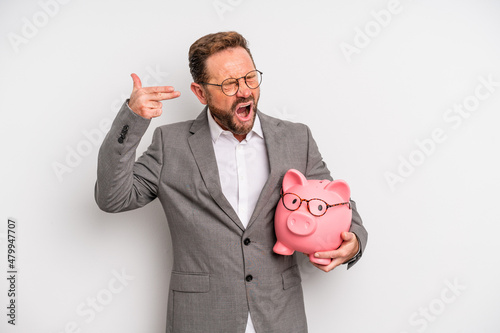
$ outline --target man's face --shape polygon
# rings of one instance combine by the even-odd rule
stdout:
[[[239,79],[239,91],[234,96],[228,96],[223,93],[220,87],[207,85],[204,86],[207,96],[207,103],[215,120],[223,129],[231,131],[237,139],[242,139],[251,131],[256,115],[257,104],[260,96],[260,87],[251,90],[246,84],[244,79]],[[221,84],[224,79],[231,78],[239,78],[244,76],[249,72],[255,69],[254,65],[250,56],[244,48],[238,47],[236,48],[227,49],[212,55],[206,61],[206,67],[209,78],[208,83]]]

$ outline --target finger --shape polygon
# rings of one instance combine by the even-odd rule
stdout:
[[[313,255],[317,258],[334,258],[339,256],[338,250],[335,250],[331,251],[321,252],[317,252]]]
[[[133,91],[135,91],[142,88],[142,84],[140,78],[134,73],[132,73],[131,76],[133,80]]]
[[[149,109],[143,117],[146,118],[150,119],[152,118],[159,117],[162,113],[162,109]]]
[[[143,91],[148,94],[161,93],[171,93],[175,91],[175,88],[171,86],[154,86],[150,87],[147,87],[143,88]]]
[[[350,241],[354,239],[356,237],[354,233],[350,232],[342,232],[341,236],[344,241]]]
[[[330,264],[326,265],[322,265],[314,263],[312,264],[316,267],[321,270],[325,272],[328,272],[332,270],[341,264],[343,263],[340,260],[334,259]]]
[[[162,111],[161,107],[160,109],[152,109],[152,115],[153,119],[154,117],[158,117],[161,116],[162,112]]]
[[[331,256],[330,252],[318,252],[314,254],[314,257],[323,259],[324,258],[331,258]]]
[[[167,93],[163,92],[160,92],[150,93],[146,96],[151,100],[156,101],[167,100],[176,98],[180,96],[180,92],[176,91],[175,91]]]
[[[317,252],[313,255],[318,258],[330,258],[345,257],[350,247],[354,247],[357,240],[355,234],[351,232],[342,232],[341,235],[343,241],[339,248],[337,250],[321,252]]]
[[[152,101],[148,101],[145,105],[146,108],[155,109],[161,109],[163,105],[163,103],[150,100]]]

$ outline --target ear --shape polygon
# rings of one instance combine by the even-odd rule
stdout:
[[[328,191],[331,191],[336,193],[345,201],[349,201],[350,197],[350,188],[348,184],[345,181],[341,180],[335,180],[330,182],[326,185],[324,189]]]
[[[289,169],[291,170],[288,170],[283,179],[283,191],[285,192],[291,187],[296,185],[300,185],[304,186],[308,184],[307,180],[303,174],[299,171],[294,169]]]
[[[193,82],[191,84],[191,89],[196,96],[202,104],[206,105],[207,104],[207,100],[206,93],[204,89],[200,84]]]

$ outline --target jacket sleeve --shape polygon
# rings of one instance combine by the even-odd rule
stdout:
[[[145,153],[135,162],[137,145],[138,146],[151,121],[136,114],[128,107],[127,100],[122,106],[101,146],[98,156],[97,177],[95,188],[95,199],[100,209],[107,212],[120,212],[142,207],[156,198],[158,191],[158,181],[161,169],[162,154],[161,131],[157,128],[154,134],[153,142]]]
[[[331,176],[326,164],[323,160],[316,143],[312,136],[311,132],[308,127],[307,131],[308,133],[308,158],[306,172],[306,178],[313,179],[327,179],[332,180]],[[352,211],[352,218],[350,230],[352,232],[356,235],[359,241],[360,251],[358,257],[348,264],[348,269],[354,265],[361,257],[366,247],[368,236],[367,231],[363,225],[362,219],[357,210],[356,203],[351,198],[350,203]]]

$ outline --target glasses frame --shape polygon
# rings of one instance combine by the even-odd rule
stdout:
[[[240,79],[244,79],[245,83],[249,89],[256,89],[261,86],[263,72],[260,71],[256,69],[247,73],[246,75],[239,78],[228,78],[224,80],[223,80],[221,84],[216,84],[205,82],[201,82],[198,84],[210,85],[214,86],[218,86],[222,89],[221,90],[225,95],[230,97],[235,95],[238,93],[240,85],[239,83]],[[260,73],[261,77],[261,79],[259,83],[256,87],[253,88],[248,85],[247,81],[247,77],[251,72],[256,72]],[[232,94],[230,95],[224,92],[223,88],[224,82],[225,82],[229,80],[236,80],[237,87],[236,91]]]
[[[280,198],[282,201],[283,205],[287,210],[291,211],[295,211],[299,209],[304,201],[307,202],[307,209],[310,214],[316,217],[320,217],[324,215],[325,215],[329,208],[344,205],[348,205],[349,209],[351,209],[351,207],[350,202],[344,202],[331,205],[322,199],[317,198],[307,199],[302,199],[301,197],[294,193],[290,192],[283,193],[283,190],[281,190]],[[314,200],[318,200],[322,202],[326,205],[326,208],[323,213],[319,215],[312,213],[310,208],[309,206],[309,202]],[[288,194],[291,194],[296,196],[300,201],[299,206],[295,209],[289,209],[285,204],[284,200],[284,196]]]

